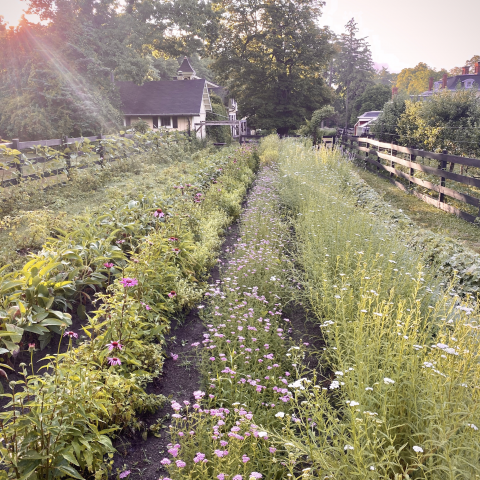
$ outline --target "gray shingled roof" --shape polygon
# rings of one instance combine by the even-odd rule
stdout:
[[[473,79],[476,85],[477,89],[480,87],[480,75],[470,74],[466,74],[468,75],[458,75],[451,77],[447,78],[447,88],[451,90],[455,90],[457,87],[459,85],[463,87],[463,83],[464,81],[469,79]]]
[[[201,108],[205,83],[205,79],[195,79],[193,80],[157,81],[147,82],[140,86],[128,81],[117,81],[116,85],[119,91],[122,104],[122,110],[125,115],[199,115]]]

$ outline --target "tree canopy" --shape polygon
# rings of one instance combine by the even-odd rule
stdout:
[[[447,73],[446,69],[436,70],[430,67],[424,62],[421,62],[413,68],[405,68],[398,74],[396,86],[397,86],[400,92],[405,92],[410,95],[417,95],[427,90],[429,86],[429,78],[432,76],[435,82],[441,79],[444,73]]]
[[[314,21],[321,13],[322,2],[317,0],[216,0],[212,4],[221,17],[217,29],[208,36],[208,51],[213,60],[211,66],[219,82],[226,86],[240,106],[242,116],[248,116],[250,126],[259,129],[276,129],[280,134],[295,128],[315,110],[331,101],[332,94],[321,73],[331,57],[333,49],[329,42],[332,33],[327,29],[321,29]]]

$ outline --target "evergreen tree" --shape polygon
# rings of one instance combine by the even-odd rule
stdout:
[[[334,82],[337,86],[336,91],[339,98],[344,120],[344,127],[348,127],[353,104],[358,97],[363,93],[368,86],[373,85],[374,70],[370,47],[365,38],[361,38],[357,37],[358,29],[357,24],[353,17],[345,26],[346,31],[340,37],[338,44],[340,48],[334,62]]]

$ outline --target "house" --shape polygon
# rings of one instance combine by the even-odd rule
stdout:
[[[206,113],[212,111],[210,92],[222,88],[205,79],[198,78],[187,57],[185,57],[178,71],[176,78],[172,80],[152,81],[146,82],[141,86],[129,81],[115,81],[120,96],[124,118],[124,126],[128,128],[133,123],[139,119],[146,121],[153,130],[163,127],[180,131],[196,132],[197,136],[204,138],[206,134],[205,125],[201,123],[206,121]],[[234,101],[229,101],[229,117],[236,120],[236,105]]]
[[[354,131],[353,136],[360,136],[364,134],[368,133],[370,127],[373,122],[378,118],[382,111],[370,111],[365,113],[358,117],[358,120],[354,127]]]
[[[436,93],[446,89],[447,90],[453,92],[463,88],[466,89],[472,89],[476,91],[477,96],[480,96],[480,62],[476,62],[473,73],[470,73],[470,67],[468,66],[462,67],[462,74],[450,77],[446,74],[444,74],[442,80],[434,82],[433,76],[429,78],[429,89],[421,94],[420,97],[427,98]]]

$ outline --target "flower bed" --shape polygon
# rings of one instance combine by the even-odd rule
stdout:
[[[110,469],[104,455],[114,452],[108,435],[135,421],[135,412],[155,409],[165,399],[144,393],[144,386],[162,371],[164,334],[169,330],[169,317],[189,308],[203,293],[202,279],[214,263],[223,230],[239,213],[241,202],[256,167],[256,156],[250,149],[225,150],[193,164],[189,172],[171,170],[171,175],[165,184],[165,196],[147,195],[90,220],[88,227],[69,234],[50,244],[7,282],[3,283],[4,302],[9,320],[1,339],[14,343],[13,335],[21,336],[26,331],[42,336],[53,330],[68,338],[69,346],[67,352],[52,358],[41,377],[34,371],[34,363],[21,365],[24,381],[10,381],[8,410],[0,415],[0,426],[2,430],[1,457],[8,470],[10,478],[26,478],[34,474],[39,478],[82,477],[81,473],[95,473],[95,478],[102,478]],[[75,348],[73,342],[80,332],[69,329],[70,316],[56,309],[55,305],[69,306],[66,292],[81,293],[88,286],[107,286],[106,292],[96,294],[97,309],[81,329],[88,339]],[[4,374],[9,365],[2,364]]]

